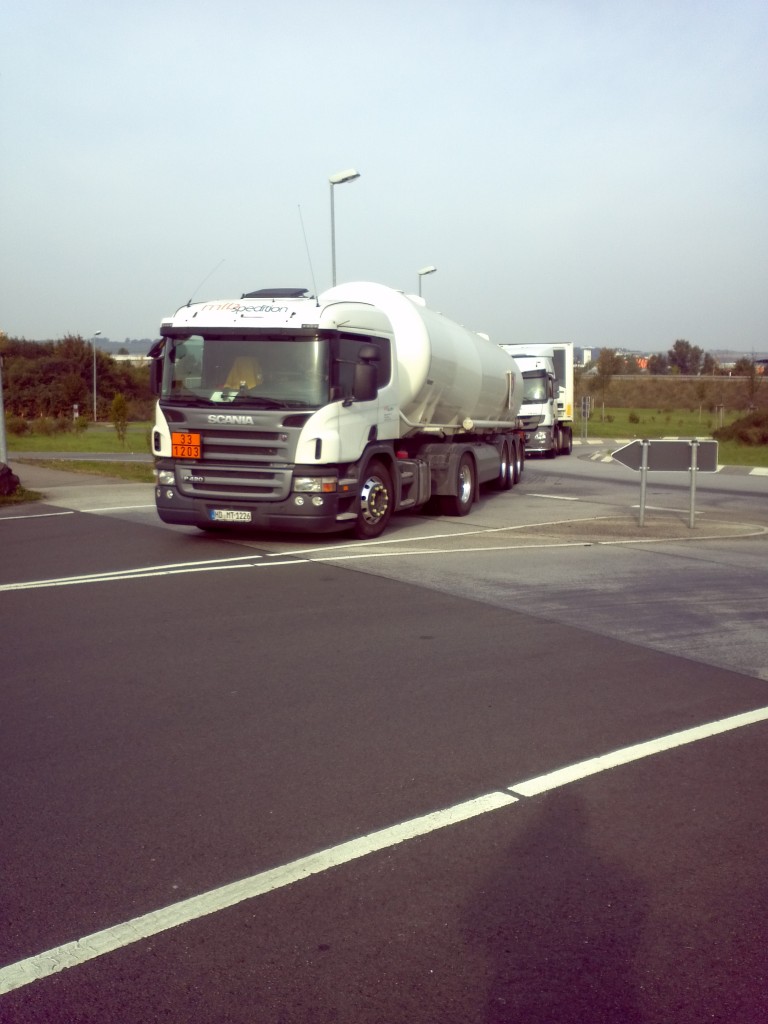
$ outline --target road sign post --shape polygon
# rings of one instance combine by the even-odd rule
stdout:
[[[639,525],[643,528],[645,520],[646,496],[647,478],[649,442],[643,441],[642,446],[641,465],[640,469],[641,473],[640,482],[641,486],[640,493]]]
[[[690,499],[689,528],[695,528],[695,508],[696,480],[698,472],[717,472],[718,443],[713,440],[687,439],[635,440],[612,453],[612,458],[628,468],[640,472],[641,476],[640,516],[639,525],[644,526],[645,515],[647,476],[648,471],[673,472],[688,472],[690,479]]]

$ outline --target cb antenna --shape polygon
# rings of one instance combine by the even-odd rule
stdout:
[[[310,275],[312,280],[313,290],[316,299],[316,303],[319,307],[319,301],[317,297],[317,290],[309,248],[300,204],[299,203],[298,209],[302,230],[308,262],[309,263]]]
[[[219,261],[219,262],[204,278],[193,291],[193,292],[187,303],[187,307],[191,305],[194,297],[202,287],[219,268],[225,261],[225,257]]]

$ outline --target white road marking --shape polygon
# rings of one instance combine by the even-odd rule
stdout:
[[[542,494],[529,492],[525,497],[532,497],[549,499],[553,500],[574,501],[582,500],[574,496],[569,496],[549,494]]]
[[[22,515],[6,516],[0,516],[0,523],[13,520],[20,520],[72,515],[76,514],[74,510],[63,510],[58,512],[38,513]]]
[[[531,797],[612,768],[706,738],[768,719],[768,707],[727,718],[618,750],[508,787],[510,791],[522,796]]]
[[[141,504],[143,505],[123,506],[109,506],[97,508],[90,508],[78,510],[83,513],[96,513],[113,512],[134,510],[147,509],[151,509],[154,511],[156,507],[155,504]]]
[[[508,792],[494,791],[474,799],[366,835],[182,901],[51,949],[0,969],[0,995],[139,941],[336,867],[438,830],[511,805],[521,797],[529,798],[587,777],[661,752],[768,719],[768,706],[615,751],[508,787]]]
[[[292,884],[303,879],[376,852],[517,802],[518,798],[499,790],[478,798],[395,825],[238,881],[60,946],[0,969],[0,995],[48,976],[183,924],[220,911],[252,898]]]
[[[258,569],[286,566],[342,562],[377,558],[467,554],[474,555],[499,551],[528,550],[602,546],[619,546],[666,543],[664,538],[650,537],[609,540],[588,540],[530,543],[510,543],[478,547],[428,547],[394,550],[385,546],[392,544],[421,544],[424,540],[449,538],[455,540],[474,535],[482,535],[593,521],[614,517],[587,517],[589,518],[476,530],[441,536],[437,538],[409,537],[384,541],[303,549],[294,553],[288,552],[256,553],[246,556],[113,571],[76,576],[0,584],[0,592],[17,591],[150,578],[202,572],[214,572],[244,568]],[[768,532],[768,528],[744,523],[745,532],[731,535],[729,539],[761,536]],[[723,539],[719,534],[698,533],[682,538],[675,538],[675,543]],[[366,550],[373,543],[375,550]]]

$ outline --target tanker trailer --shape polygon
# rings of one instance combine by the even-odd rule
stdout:
[[[152,348],[152,385],[158,397],[153,435],[157,510],[163,521],[208,530],[234,526],[319,533],[348,529],[364,540],[380,536],[394,512],[426,506],[449,515],[467,515],[483,482],[505,491],[520,479],[524,462],[524,435],[517,418],[523,393],[521,373],[512,357],[490,341],[427,309],[423,300],[377,284],[354,283],[333,288],[316,298],[299,288],[262,289],[230,300],[186,304],[161,324],[161,340]]]

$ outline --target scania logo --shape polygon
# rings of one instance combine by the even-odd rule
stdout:
[[[207,418],[209,423],[224,424],[234,424],[253,425],[254,421],[252,416],[248,415],[220,414],[209,414]]]

